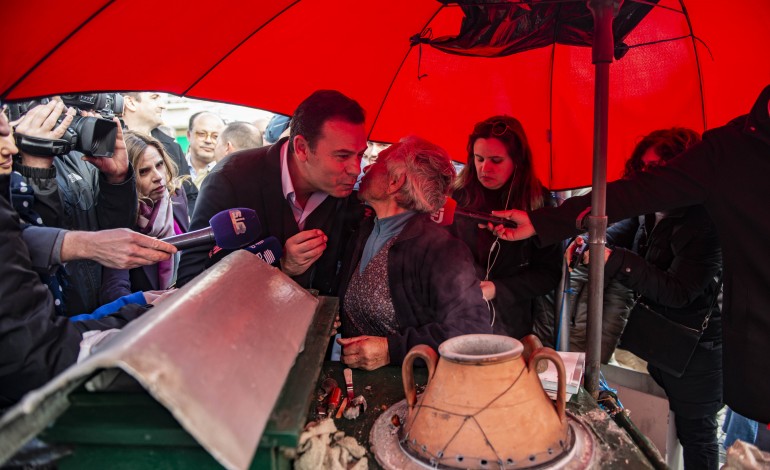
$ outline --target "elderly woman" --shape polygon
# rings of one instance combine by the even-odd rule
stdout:
[[[189,220],[186,195],[177,174],[177,168],[159,141],[148,135],[139,132],[127,131],[124,136],[128,157],[135,171],[138,200],[138,215],[134,230],[156,238],[163,238],[186,232],[189,226]],[[100,299],[103,304],[137,291],[152,291],[168,289],[175,283],[178,256],[174,256],[170,260],[126,271],[104,270]]]
[[[436,145],[415,137],[410,137],[381,152],[376,163],[365,168],[358,197],[371,206],[377,216],[364,220],[347,259],[340,288],[342,336],[338,341],[343,347],[342,359],[348,366],[372,370],[388,364],[400,364],[409,349],[418,344],[426,344],[435,348],[446,339],[463,334],[492,332],[478,279],[473,268],[473,261],[467,247],[430,219],[430,214],[443,206],[455,175],[454,169],[446,152]]]

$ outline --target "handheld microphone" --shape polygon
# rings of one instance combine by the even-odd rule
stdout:
[[[186,233],[165,238],[160,240],[171,244],[181,250],[193,247],[214,244],[226,249],[236,249],[244,246],[254,241],[258,236],[261,230],[261,225],[255,211],[247,208],[234,208],[219,212],[210,219],[210,227],[193,231]]]
[[[279,240],[275,236],[270,236],[258,242],[241,248],[252,253],[265,262],[275,267],[280,267],[279,261],[282,256],[282,246]],[[228,249],[224,249],[216,245],[209,253],[209,259],[206,265],[207,268],[216,263],[234,250]]]

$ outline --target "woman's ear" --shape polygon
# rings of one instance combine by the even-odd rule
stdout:
[[[392,177],[389,182],[388,193],[392,194],[398,191],[402,188],[405,183],[406,179],[406,174],[405,172],[397,176]]]

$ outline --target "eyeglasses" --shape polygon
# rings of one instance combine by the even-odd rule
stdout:
[[[218,138],[218,132],[194,131],[196,138],[203,140],[209,138],[215,142]]]
[[[489,122],[483,122],[476,125],[474,129],[474,133],[478,133],[487,128],[491,128],[492,135],[496,136],[500,136],[504,135],[508,131],[515,134],[514,129],[509,126],[506,122],[502,121],[493,121]]]

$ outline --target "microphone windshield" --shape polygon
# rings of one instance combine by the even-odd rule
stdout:
[[[232,250],[242,247],[252,242],[259,236],[261,229],[261,225],[255,211],[247,208],[234,208],[219,212],[211,218],[209,222],[213,232],[216,243],[220,248]]]
[[[443,207],[431,214],[431,220],[441,226],[447,226],[451,225],[454,221],[455,214],[457,203],[453,198],[447,197],[446,201]]]
[[[276,267],[279,267],[279,261],[283,253],[282,250],[282,246],[279,240],[275,236],[271,236],[254,244],[242,248],[254,254],[262,260]]]

